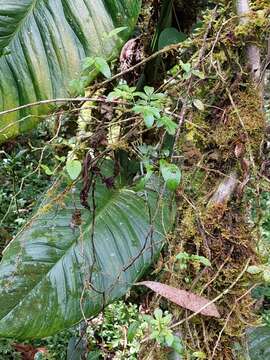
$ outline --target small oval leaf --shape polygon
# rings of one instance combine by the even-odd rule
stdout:
[[[168,163],[168,162],[164,160],[160,160],[160,170],[163,178],[165,182],[168,189],[174,192],[180,183],[181,178],[181,174],[180,170],[177,165]]]
[[[198,110],[203,111],[204,111],[205,107],[203,103],[200,99],[195,99],[193,102],[193,104]]]
[[[253,266],[249,266],[247,269],[247,272],[253,275],[261,273],[263,270],[262,268],[258,266],[252,265]]]
[[[82,166],[79,160],[68,160],[66,164],[66,169],[68,174],[71,179],[72,180],[76,180],[80,174],[82,169]]]

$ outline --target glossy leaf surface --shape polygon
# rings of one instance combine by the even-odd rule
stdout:
[[[125,294],[132,284],[137,281],[159,252],[170,224],[169,215],[169,200],[158,201],[158,191],[149,190],[140,194],[122,186],[109,191],[103,183],[97,183],[95,191],[95,205],[90,197],[88,201],[91,208],[96,207],[94,219],[93,212],[81,207],[79,199],[79,191],[72,189],[68,191],[58,184],[49,190],[42,205],[34,216],[5,250],[0,267],[0,336],[20,338],[42,338],[72,325],[81,320],[84,316],[89,317],[98,313],[104,305]]]
[[[67,97],[70,81],[79,76],[82,60],[88,56],[98,56],[107,59],[116,57],[122,45],[133,29],[140,11],[140,0],[4,0],[0,0],[0,111],[2,111],[41,100]],[[41,119],[37,117],[48,113],[53,106],[41,106],[0,116],[0,143],[11,137],[32,128]],[[115,31],[118,27],[123,27],[121,32]]]
[[[263,326],[265,327],[260,327],[248,330],[248,347],[250,360],[270,360],[270,330],[269,326]]]

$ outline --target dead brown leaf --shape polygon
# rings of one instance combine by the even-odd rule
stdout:
[[[35,356],[36,353],[38,352],[47,353],[47,350],[44,348],[36,348],[31,345],[27,344],[14,343],[13,346],[17,352],[21,353],[22,357],[23,360],[34,360]]]
[[[122,73],[138,63],[143,60],[144,56],[144,48],[142,40],[140,36],[139,37],[128,40],[126,44],[123,47],[120,56],[120,67]],[[140,75],[140,69],[136,69],[131,72],[124,74],[123,73],[123,77],[128,83],[129,84],[134,84],[138,79]]]
[[[236,143],[234,151],[236,157],[239,158],[244,154],[245,148],[243,143],[239,142],[237,143]]]
[[[149,288],[165,298],[182,307],[190,310],[194,312],[198,312],[204,315],[220,318],[220,315],[217,308],[215,304],[211,304],[207,305],[210,301],[205,298],[188,291],[178,289],[158,282],[147,281],[137,283],[137,285],[143,285]]]

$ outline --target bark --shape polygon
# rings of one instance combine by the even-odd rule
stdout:
[[[237,186],[238,181],[237,180],[237,176],[235,172],[231,174],[221,182],[217,188],[217,189],[212,197],[209,202],[208,205],[220,205],[225,204],[229,201]]]
[[[247,57],[247,61],[249,66],[251,70],[251,74],[254,81],[257,83],[260,81],[261,70],[261,66],[260,51],[258,47],[258,46],[251,44],[249,45],[248,45],[246,49]],[[248,23],[249,22],[249,18],[248,16],[250,12],[249,0],[237,0],[236,3],[237,13],[240,18],[240,23],[244,25]]]
[[[236,188],[237,182],[237,175],[233,172],[219,185],[216,191],[210,200],[209,204],[214,204],[218,205],[223,203],[224,204],[230,199],[234,192]],[[247,64],[250,69],[251,77],[255,84],[259,84],[261,77],[261,61],[260,50],[257,46],[253,44],[249,44],[246,48]],[[240,18],[240,24],[247,24],[249,20],[250,8],[248,0],[236,0],[236,6],[237,14]],[[261,91],[258,89],[259,93]]]

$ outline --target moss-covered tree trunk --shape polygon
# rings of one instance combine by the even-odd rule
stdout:
[[[252,1],[252,12],[248,0],[238,0],[234,4],[230,2],[220,7],[216,7],[207,17],[200,39],[194,38],[194,45],[197,49],[192,63],[195,68],[205,73],[205,80],[193,77],[170,90],[173,95],[178,91],[181,102],[180,118],[181,129],[175,148],[175,161],[183,168],[184,180],[178,194],[178,223],[174,238],[170,243],[170,249],[166,264],[169,270],[163,280],[171,285],[193,291],[210,299],[218,298],[216,303],[221,314],[221,320],[196,316],[185,322],[178,328],[190,351],[202,351],[208,359],[225,359],[246,358],[242,350],[237,355],[236,346],[243,346],[247,327],[257,323],[258,319],[254,311],[254,303],[250,293],[254,279],[246,271],[248,267],[259,262],[259,256],[257,252],[258,232],[250,220],[250,198],[258,196],[259,184],[262,180],[261,166],[263,157],[262,151],[265,129],[265,116],[263,112],[261,78],[260,52],[264,53],[265,28],[269,25],[266,14],[269,2]],[[211,263],[211,268],[203,268],[194,263],[185,270],[178,271],[174,256],[181,252],[193,253],[208,258]],[[208,106],[203,109],[190,108],[189,103],[191,99],[199,99]],[[174,314],[177,318],[188,317],[189,313],[172,306]]]

